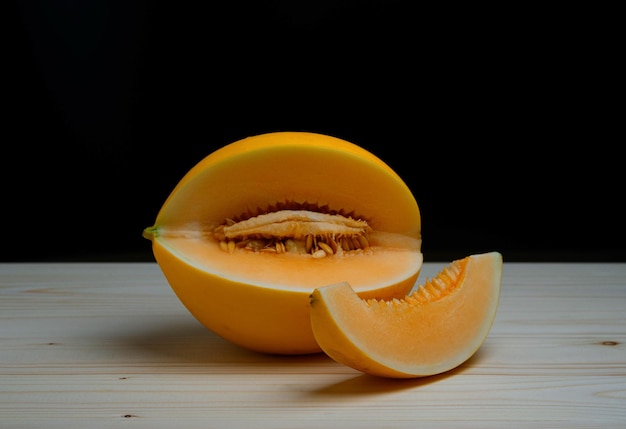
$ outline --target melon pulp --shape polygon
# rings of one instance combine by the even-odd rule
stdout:
[[[311,321],[314,335],[324,352],[336,361],[371,375],[392,378],[411,378],[438,374],[455,368],[470,358],[484,342],[494,321],[499,300],[502,271],[502,256],[498,251],[470,256],[453,262],[434,278],[417,287],[411,294],[402,299],[385,300],[360,298],[347,282],[343,282],[315,289],[311,296]]]
[[[163,204],[153,225],[144,230],[144,237],[151,239],[154,256],[170,285],[182,303],[205,327],[233,343],[259,352],[297,354],[321,352],[311,329],[309,297],[315,288],[343,281],[350,282],[356,293],[363,298],[384,298],[403,297],[413,288],[422,265],[420,212],[411,191],[397,174],[379,158],[357,145],[331,136],[302,132],[276,132],[246,138],[230,144],[210,154],[187,172]]]

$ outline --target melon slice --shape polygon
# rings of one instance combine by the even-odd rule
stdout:
[[[502,256],[498,251],[470,256],[453,262],[434,278],[417,287],[411,294],[402,299],[384,300],[360,298],[346,281],[315,289],[310,298],[310,313],[312,329],[316,340],[324,352],[336,361],[368,374],[391,378],[413,378],[438,374],[453,369],[468,360],[479,348],[486,338],[494,321],[499,301],[502,272]]]

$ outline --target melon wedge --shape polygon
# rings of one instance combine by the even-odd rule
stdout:
[[[325,353],[336,361],[368,374],[390,378],[413,378],[438,374],[453,369],[468,360],[479,348],[486,338],[494,321],[499,301],[502,272],[502,255],[497,252],[472,255],[453,262],[434,278],[417,287],[411,294],[402,299],[384,300],[360,298],[346,281],[315,289],[310,298],[310,313],[312,329],[317,342]]]

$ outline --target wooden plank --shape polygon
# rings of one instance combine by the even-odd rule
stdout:
[[[245,428],[344,427],[349,428],[414,427],[500,427],[623,427],[626,416],[626,264],[505,264],[501,302],[493,329],[480,351],[465,364],[447,374],[415,380],[386,380],[368,376],[341,365],[320,354],[304,356],[272,356],[247,351],[229,343],[202,327],[185,309],[168,286],[156,264],[144,263],[114,264],[21,264],[0,264],[0,428],[142,427],[151,428],[192,427]],[[442,266],[426,264],[422,277],[433,276]]]

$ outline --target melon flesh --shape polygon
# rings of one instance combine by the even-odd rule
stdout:
[[[360,298],[346,281],[315,289],[310,298],[312,328],[316,340],[324,352],[338,362],[372,375],[394,378],[410,378],[438,374],[455,368],[470,358],[484,342],[494,321],[499,301],[502,271],[502,257],[497,251],[471,256],[455,261],[443,270],[433,279],[417,287],[414,292],[404,298],[389,301]]]
[[[219,277],[260,287],[289,290],[304,290],[309,294],[317,287],[334,283],[341,279],[348,282],[361,292],[378,290],[387,285],[410,282],[407,291],[412,288],[417,278],[417,272],[422,263],[421,241],[396,234],[375,233],[370,237],[371,247],[358,253],[317,259],[309,255],[289,254],[276,255],[271,253],[251,252],[239,249],[233,254],[222,251],[216,243],[203,238],[183,237],[161,233],[158,239],[164,247],[197,268]],[[376,237],[384,237],[385,244],[381,244]],[[377,267],[372,271],[371,266]]]

